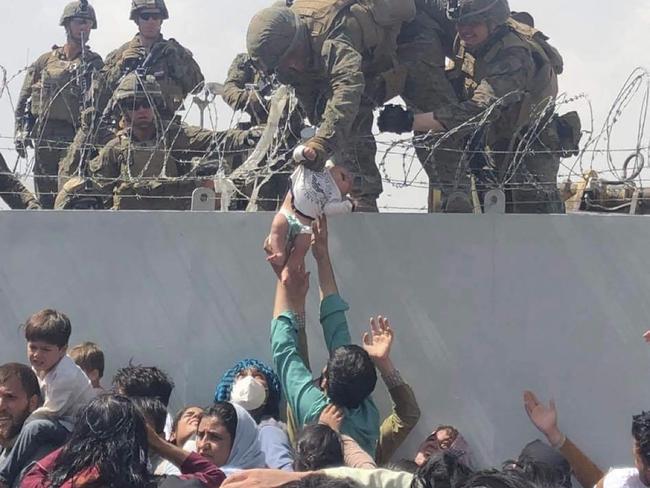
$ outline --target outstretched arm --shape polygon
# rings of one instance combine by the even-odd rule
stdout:
[[[524,405],[527,413],[531,421],[536,428],[545,435],[550,444],[564,455],[574,472],[577,479],[584,488],[592,488],[604,477],[604,472],[574,444],[561,432],[558,426],[558,418],[557,411],[554,400],[551,400],[548,407],[539,401],[533,392],[529,391],[524,391]]]
[[[323,216],[313,223],[312,248],[312,252],[317,263],[319,282],[320,293],[321,301],[329,296],[338,294],[338,289],[335,278],[329,252],[328,239],[328,225],[326,216]]]

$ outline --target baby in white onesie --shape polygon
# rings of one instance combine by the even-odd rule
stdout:
[[[274,218],[270,233],[265,242],[264,248],[268,256],[268,260],[285,283],[289,280],[293,271],[304,266],[304,259],[311,245],[311,224],[321,216],[349,213],[353,210],[353,202],[346,197],[352,188],[352,177],[347,169],[328,163],[322,172],[311,171],[300,164],[291,176],[291,188],[281,208]],[[303,162],[310,149],[299,145],[294,152],[294,161]]]

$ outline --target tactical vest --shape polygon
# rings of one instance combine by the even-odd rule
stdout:
[[[63,121],[75,126],[79,125],[82,95],[81,65],[82,61],[80,57],[70,61],[66,59],[62,48],[55,48],[46,58],[41,70],[40,77],[32,86],[31,97],[31,111],[42,123],[46,120]],[[94,63],[99,57],[91,52],[87,57],[87,63]]]
[[[504,127],[504,135],[527,125],[533,117],[539,115],[536,110],[542,109],[549,99],[554,99],[558,93],[558,84],[557,75],[563,71],[563,60],[558,51],[547,42],[548,38],[540,31],[517,21],[510,18],[504,27],[505,31],[477,58],[460,46],[457,50],[456,64],[462,72],[464,79],[466,97],[470,99],[482,80],[487,77],[489,68],[501,51],[515,47],[523,47],[530,53],[535,66],[535,70],[524,89],[517,113],[510,113],[509,127]]]
[[[344,13],[349,13],[359,26],[362,35],[363,53],[364,57],[369,57],[369,64],[373,66],[385,64],[389,60],[389,68],[393,65],[397,44],[397,38],[403,23],[412,21],[416,16],[415,0],[295,0],[291,8],[295,12],[307,23],[314,51],[321,53],[323,45],[336,22]],[[379,71],[387,68],[382,66]]]

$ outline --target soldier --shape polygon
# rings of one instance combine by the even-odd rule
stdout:
[[[114,110],[119,111],[125,126],[101,151],[97,157],[88,164],[94,192],[105,197],[105,207],[116,209],[161,210],[186,210],[190,208],[192,191],[203,183],[199,177],[193,176],[192,158],[205,156],[218,146],[227,151],[253,147],[259,137],[258,132],[235,130],[215,132],[185,125],[165,122],[157,115],[164,102],[164,93],[153,76],[144,77],[134,72],[123,78],[114,95]],[[83,178],[71,178],[58,196],[57,206],[62,207],[77,194],[85,191]]]
[[[429,113],[417,114],[394,107],[386,108],[380,117],[380,129],[399,133],[411,130],[447,132],[493,109],[487,126],[478,134],[479,144],[474,141],[471,149],[485,150],[486,158],[479,166],[490,165],[507,193],[508,201],[507,211],[514,213],[555,213],[564,211],[556,183],[559,166],[559,154],[575,150],[579,141],[579,122],[573,114],[558,118],[553,115],[554,107],[553,102],[558,92],[557,75],[563,71],[563,62],[559,52],[547,43],[548,38],[538,31],[511,18],[507,0],[456,0],[449,3],[448,15],[457,23],[458,39],[455,55],[456,72],[461,78],[460,102],[449,104]],[[459,190],[467,196],[469,189],[468,168],[458,167],[469,162],[460,156],[454,165],[437,165],[436,169],[445,189]],[[518,148],[525,147],[524,154],[519,154]]]
[[[375,163],[376,144],[372,135],[373,108],[384,101],[385,93],[376,93],[373,81],[380,74],[393,69],[396,61],[397,37],[404,21],[412,21],[415,16],[414,0],[395,0],[371,3],[295,0],[291,8],[276,5],[260,12],[251,21],[247,36],[248,51],[256,66],[265,73],[276,72],[280,81],[293,87],[302,106],[311,122],[319,127],[316,135],[305,144],[317,153],[311,167],[320,171],[328,158],[347,167],[359,177],[352,192],[359,211],[377,211],[376,201],[382,190],[381,177]]]
[[[38,197],[45,208],[52,209],[57,191],[57,178],[59,163],[73,139],[80,122],[80,112],[89,95],[92,73],[102,68],[103,64],[101,57],[86,46],[91,29],[97,29],[97,22],[94,9],[86,0],[69,3],[64,10],[59,24],[65,28],[67,39],[63,47],[54,46],[51,51],[41,56],[28,68],[16,109],[16,149],[21,157],[26,157],[25,145],[31,143],[35,147],[34,184]]]
[[[11,209],[25,209],[34,210],[42,208],[40,204],[36,198],[9,169],[3,156],[0,153],[0,196]]]
[[[77,172],[81,154],[88,160],[97,154],[97,146],[102,146],[115,135],[106,119],[106,111],[109,106],[113,93],[125,75],[136,70],[142,74],[155,76],[161,88],[164,102],[159,108],[159,115],[164,119],[169,121],[173,119],[177,110],[181,109],[188,94],[200,91],[204,81],[203,75],[191,52],[173,39],[164,39],[161,33],[162,23],[170,17],[164,0],[132,0],[130,19],[137,24],[139,31],[133,39],[108,55],[106,59],[106,64],[99,77],[93,85],[94,107],[85,114],[83,130],[75,136],[75,142],[65,158],[63,175],[68,177]]]
[[[245,53],[240,53],[234,59],[229,69],[222,95],[223,100],[235,111],[242,111],[248,113],[251,118],[251,125],[263,125],[267,123],[269,107],[264,98],[263,93],[260,93],[260,88],[264,83],[264,78],[260,72],[255,68],[250,57]]]

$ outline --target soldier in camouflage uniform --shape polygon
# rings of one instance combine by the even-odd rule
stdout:
[[[165,122],[156,115],[164,105],[164,93],[154,77],[144,77],[136,73],[131,73],[124,78],[116,90],[113,99],[115,104],[114,109],[120,112],[126,126],[101,151],[98,157],[89,163],[90,176],[92,180],[92,192],[105,196],[104,208],[139,210],[186,210],[190,208],[192,191],[207,182],[210,186],[213,181],[194,176],[196,168],[191,159],[204,157],[217,147],[226,151],[252,148],[257,141],[260,133],[253,131],[230,130],[223,132],[215,132],[172,122]],[[59,196],[58,206],[63,207],[76,193],[88,191],[82,178],[72,178],[67,182]]]
[[[481,133],[481,144],[470,149],[483,149],[489,158],[483,163],[490,165],[496,174],[496,181],[505,182],[503,189],[507,190],[507,211],[514,213],[555,213],[564,211],[556,183],[559,166],[559,150],[574,150],[579,140],[579,121],[567,131],[559,129],[566,126],[562,118],[553,117],[553,102],[558,92],[557,75],[563,71],[562,57],[547,41],[547,37],[540,32],[511,18],[507,0],[458,0],[450,3],[449,15],[457,22],[458,37],[454,58],[457,74],[460,78],[460,102],[442,106],[430,113],[417,114],[394,107],[387,108],[380,117],[380,129],[399,133],[411,130],[432,131],[440,132],[456,128],[491,109],[498,100],[498,110],[493,110],[488,124]],[[445,190],[469,194],[468,168],[463,168],[464,160],[460,156],[454,165],[443,165],[436,163],[436,172]],[[525,135],[530,145],[528,149],[518,161],[513,155]],[[535,121],[543,121],[536,130]],[[460,155],[465,147],[458,147]]]
[[[97,28],[97,20],[92,6],[80,1],[75,1],[65,7],[60,23],[66,29],[67,41],[63,47],[54,46],[52,50],[38,58],[36,62],[29,67],[18,101],[15,114],[16,120],[16,149],[22,157],[26,156],[25,145],[31,142],[35,150],[34,175],[34,184],[38,197],[45,208],[52,209],[57,191],[57,176],[59,169],[59,163],[71,143],[80,124],[80,116],[85,100],[89,95],[92,73],[101,69],[103,65],[102,58],[86,46],[90,31]]]
[[[415,6],[412,0],[399,0],[387,2],[392,10],[380,13],[371,9],[381,3],[346,2],[327,0],[295,0],[291,8],[274,6],[261,11],[252,19],[247,36],[248,52],[258,68],[267,73],[276,72],[280,81],[293,87],[302,106],[311,122],[319,127],[316,135],[305,144],[318,154],[311,164],[314,169],[321,169],[329,157],[336,163],[345,165],[357,176],[352,194],[358,211],[377,211],[376,201],[382,190],[381,177],[375,163],[376,145],[372,132],[374,107],[384,102],[387,91],[379,75],[395,68],[398,35],[403,23],[415,18]],[[380,25],[377,18],[387,19]]]
[[[155,76],[161,88],[164,102],[159,108],[159,116],[171,122],[177,111],[183,108],[183,103],[188,94],[200,91],[204,82],[204,77],[191,52],[173,39],[164,39],[161,33],[162,22],[170,17],[164,0],[132,0],[130,18],[138,25],[139,33],[131,40],[107,56],[105,67],[93,85],[93,94],[95,106],[84,115],[84,128],[75,138],[75,143],[67,155],[63,164],[65,176],[70,176],[77,172],[82,149],[87,160],[97,154],[97,150],[114,136],[114,130],[106,120],[106,111],[110,104],[113,93],[125,75],[136,70],[142,74]]]
[[[263,83],[263,79],[262,75],[255,67],[247,53],[240,53],[235,58],[229,68],[227,78],[224,84],[222,96],[223,100],[235,111],[242,111],[248,113],[251,118],[251,125],[262,125],[266,124],[268,118],[269,108],[263,97],[259,92],[259,88]]]
[[[0,198],[12,209],[31,209],[29,210],[41,209],[41,205],[36,198],[9,169],[3,156],[0,153]]]

